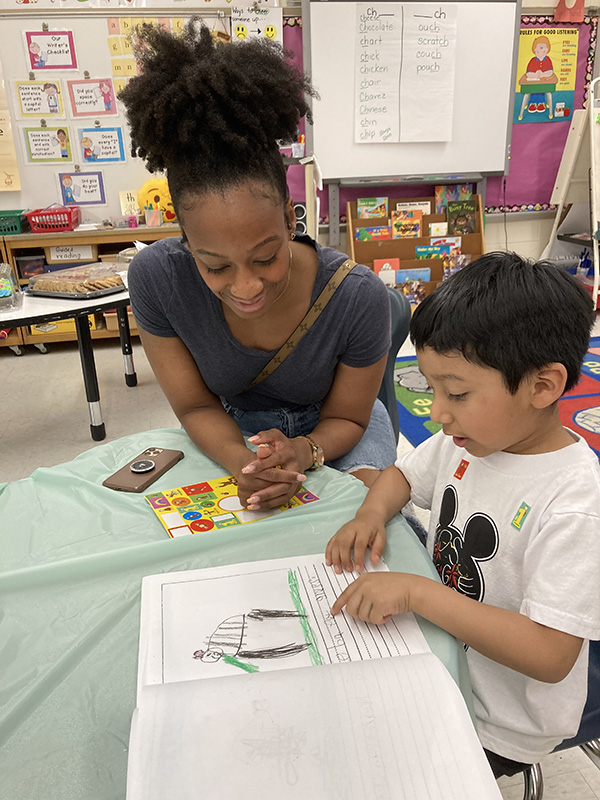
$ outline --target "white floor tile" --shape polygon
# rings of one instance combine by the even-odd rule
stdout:
[[[2,390],[0,481],[11,481],[27,477],[39,466],[52,466],[69,460],[97,444],[90,438],[89,417],[77,343],[48,344],[48,353],[43,354],[31,345],[23,347],[24,354],[18,357],[7,348],[0,348],[0,382]],[[125,385],[123,359],[118,340],[96,340],[93,345],[100,393],[100,401],[107,434],[105,441],[115,440],[130,433],[164,427],[180,427],[178,422],[155,379],[138,339],[133,338],[134,361],[139,381],[135,388]]]
[[[544,783],[543,800],[597,800],[597,796],[578,770],[548,777],[544,776]],[[501,787],[501,793],[504,800],[523,800],[523,781],[521,777],[519,783],[508,787]]]

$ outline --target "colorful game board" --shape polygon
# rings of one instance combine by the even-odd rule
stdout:
[[[257,512],[249,511],[240,504],[237,493],[237,481],[232,475],[212,480],[145,495],[146,499],[171,537],[176,537],[249,523],[278,514],[290,508],[304,505],[319,499],[302,485],[300,491],[286,504],[273,509]]]

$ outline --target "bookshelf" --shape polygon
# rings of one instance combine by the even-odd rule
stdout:
[[[362,227],[370,227],[388,224],[388,217],[378,217],[367,219],[358,219],[356,201],[347,202],[348,238],[349,255],[356,261],[373,269],[373,263],[375,259],[399,258],[401,269],[413,269],[421,267],[431,268],[431,280],[425,284],[425,293],[430,294],[443,279],[442,259],[415,259],[415,247],[430,245],[432,237],[427,236],[371,241],[356,241],[355,231]],[[473,197],[476,201],[476,233],[461,235],[461,253],[470,254],[474,260],[485,252],[483,225],[483,209],[480,195],[474,193]],[[430,201],[434,209],[434,197],[389,198],[388,206],[390,211],[396,207],[396,203],[404,203],[414,201]],[[446,213],[438,214],[423,215],[422,230],[429,230],[429,223],[446,221]]]

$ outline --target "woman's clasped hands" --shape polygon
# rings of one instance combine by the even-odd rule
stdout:
[[[308,443],[301,437],[290,439],[277,429],[270,429],[259,433],[247,439],[251,444],[258,445],[257,450],[241,470],[238,476],[238,496],[242,505],[253,511],[265,510],[285,504],[296,494],[306,477],[302,470],[301,464],[306,462]]]

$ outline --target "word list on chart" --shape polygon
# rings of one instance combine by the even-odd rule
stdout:
[[[355,63],[355,142],[362,143],[447,141],[452,138],[457,17],[456,5],[381,3],[359,3],[356,8]]]

